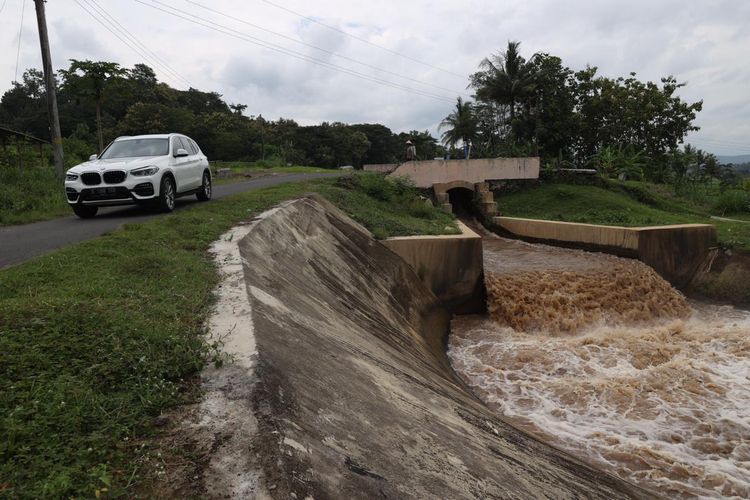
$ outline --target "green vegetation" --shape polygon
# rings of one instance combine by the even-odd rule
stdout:
[[[319,187],[318,191],[349,214],[355,220],[371,230],[376,238],[381,239],[391,236],[399,236],[425,234],[459,234],[453,215],[435,207],[427,200],[415,196],[415,188],[402,179],[390,180],[372,172],[338,178],[334,183]]]
[[[437,209],[413,205],[417,191],[401,183],[392,183],[378,176],[356,177],[281,185],[189,208],[144,224],[133,224],[108,235],[70,247],[0,272],[0,495],[12,498],[52,498],[93,497],[104,492],[113,496],[127,496],[147,482],[159,460],[148,438],[155,433],[153,419],[170,406],[192,400],[197,396],[190,379],[208,362],[216,359],[216,345],[207,345],[203,334],[217,275],[206,248],[228,228],[281,201],[313,191],[320,192],[380,236],[456,230],[451,217]]]
[[[112,62],[71,60],[69,68],[58,70],[57,96],[67,169],[83,161],[119,135],[180,132],[192,137],[211,160],[239,160],[281,166],[289,164],[331,168],[347,165],[359,166],[364,163],[390,163],[404,158],[406,140],[411,139],[415,143],[420,159],[442,155],[442,149],[428,131],[394,132],[381,124],[362,124],[350,125],[336,122],[302,127],[292,119],[267,120],[261,115],[248,116],[243,113],[249,106],[242,104],[229,104],[217,92],[206,92],[191,88],[183,92],[158,81],[152,67],[139,63],[130,68],[123,68]],[[43,72],[30,68],[0,99],[0,124],[10,129],[49,139]],[[0,152],[0,164],[8,152],[3,148]]]
[[[704,204],[699,204],[687,198],[672,195],[664,186],[637,182],[605,181],[598,185],[579,185],[550,183],[508,194],[497,195],[499,212],[506,216],[625,226],[640,226],[691,223],[708,223],[716,225],[720,244],[727,247],[750,248],[750,224],[739,222],[728,222],[710,218],[716,213],[710,199]],[[741,219],[747,215],[740,214],[735,217],[730,216],[725,217]]]
[[[300,166],[295,165],[291,166],[285,166],[268,162],[256,161],[258,162],[229,162],[218,161],[210,163],[215,176],[219,169],[231,169],[231,176],[226,178],[215,177],[215,183],[220,184],[243,181],[248,178],[255,177],[266,174],[287,174],[310,173],[330,173],[330,169],[325,169],[316,167]]]
[[[49,168],[31,167],[19,168],[0,165],[0,226],[25,223],[52,218],[70,215],[71,211],[65,199],[63,190],[62,181],[55,176],[53,169]]]

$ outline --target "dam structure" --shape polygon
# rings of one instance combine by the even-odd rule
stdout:
[[[204,414],[198,421],[244,417],[236,424],[211,433],[213,458],[203,471],[224,474],[226,480],[209,482],[215,495],[287,498],[651,498],[652,493],[600,470],[514,427],[481,402],[454,371],[446,353],[453,307],[471,307],[478,276],[470,258],[462,262],[468,267],[454,274],[458,287],[438,278],[434,262],[461,247],[475,253],[477,237],[468,230],[454,239],[427,239],[421,242],[432,246],[428,256],[415,255],[409,247],[413,241],[380,242],[328,202],[312,194],[267,212],[221,244],[239,252],[230,265],[236,272],[223,290],[245,288],[245,298],[236,293],[229,309],[239,319],[234,326],[227,322],[222,341],[233,362],[205,372],[204,383],[209,395]]]

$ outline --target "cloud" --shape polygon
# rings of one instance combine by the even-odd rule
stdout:
[[[492,0],[428,0],[367,2],[274,0],[281,5],[370,41],[370,45],[278,9],[260,0],[195,0],[238,19],[219,16],[183,0],[162,1],[206,22],[215,22],[311,57],[395,84],[447,98],[430,98],[302,61],[191,23],[134,2],[97,2],[125,27],[199,89],[219,91],[229,101],[249,104],[246,113],[297,119],[301,124],[325,121],[380,122],[397,131],[430,129],[435,134],[439,121],[451,111],[455,97],[466,93],[467,78],[483,58],[502,49],[509,40],[520,40],[525,56],[541,50],[559,56],[574,70],[589,64],[598,66],[602,75],[619,76],[635,71],[641,79],[656,80],[669,74],[689,83],[680,93],[688,101],[704,100],[704,109],[696,121],[703,129],[689,138],[720,154],[750,152],[747,83],[750,79],[750,66],[743,63],[750,48],[750,2],[727,0],[688,3],[683,0],[581,0],[575,3],[546,0],[499,2]],[[47,5],[54,60],[59,67],[71,57],[114,60],[128,67],[144,60],[72,3],[51,1]],[[21,57],[21,68],[40,66],[33,11],[28,3]],[[0,19],[0,44],[13,48],[21,3],[10,0]],[[387,71],[378,71],[252,28],[244,20]],[[5,50],[0,57],[0,77],[7,87],[15,66],[15,50]],[[158,61],[148,61],[161,80],[180,85]],[[394,52],[378,49],[373,43]]]

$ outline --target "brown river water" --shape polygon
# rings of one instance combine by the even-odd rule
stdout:
[[[487,237],[484,241],[485,278],[488,292],[488,316],[458,316],[453,321],[448,354],[457,373],[488,406],[514,425],[598,467],[664,495],[678,497],[750,497],[750,312],[689,301],[647,266],[635,260]]]

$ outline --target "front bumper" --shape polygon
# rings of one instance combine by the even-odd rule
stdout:
[[[102,182],[95,185],[85,185],[80,176],[76,181],[65,181],[65,192],[68,203],[72,205],[77,204],[99,206],[111,206],[144,203],[155,199],[158,194],[156,190],[157,182],[154,176],[136,176],[128,175],[123,182],[112,184]]]

